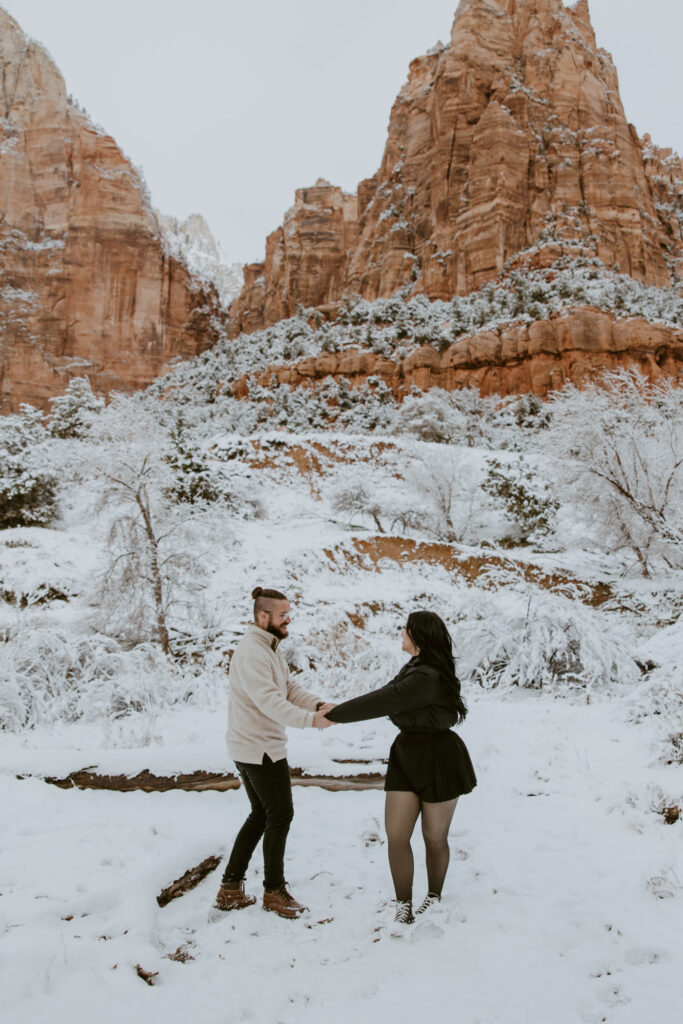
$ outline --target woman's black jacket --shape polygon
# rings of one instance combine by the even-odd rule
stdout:
[[[409,660],[397,675],[385,686],[339,704],[326,715],[329,720],[340,723],[349,723],[387,716],[401,730],[411,732],[428,732],[449,729],[457,722],[458,716],[453,710],[451,702],[453,692],[444,680],[440,671],[417,655]]]

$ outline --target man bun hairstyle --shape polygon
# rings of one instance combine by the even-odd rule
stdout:
[[[258,586],[253,589],[251,597],[254,601],[254,619],[256,620],[257,613],[264,610],[269,611],[272,601],[279,601],[288,600],[284,594],[274,589],[269,589]]]

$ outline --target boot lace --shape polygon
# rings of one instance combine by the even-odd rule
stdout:
[[[396,910],[394,920],[395,923],[404,924],[411,924],[413,920],[412,904],[411,901],[396,901]]]
[[[432,907],[440,903],[441,898],[439,895],[432,893],[428,893],[425,897],[420,905],[415,912],[416,916],[424,913]]]

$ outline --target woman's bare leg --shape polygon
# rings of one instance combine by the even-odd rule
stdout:
[[[429,892],[437,895],[441,894],[450,859],[450,852],[448,842],[448,833],[458,798],[447,801],[432,803],[423,802],[421,806],[422,814],[422,831],[425,843],[426,855],[426,862]]]
[[[385,824],[388,842],[388,851],[390,867],[397,900],[407,901],[411,900],[414,868],[414,862],[410,841],[420,810],[420,799],[415,793],[407,791],[387,791],[386,795],[385,810]]]

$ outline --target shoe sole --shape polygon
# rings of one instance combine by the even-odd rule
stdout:
[[[289,913],[283,912],[277,909],[263,906],[263,911],[274,913],[284,919],[296,919],[301,917],[308,908],[302,908],[302,910]]]
[[[255,905],[257,901],[255,899],[250,901],[241,903],[237,903],[232,906],[221,906],[217,904],[214,904],[212,909],[223,912],[229,912],[234,910],[245,909],[250,906]]]

